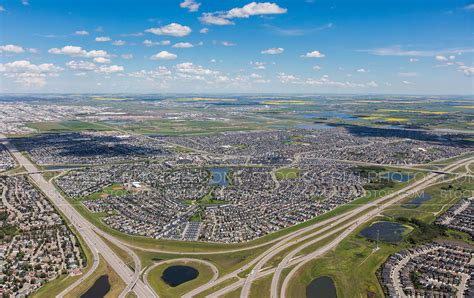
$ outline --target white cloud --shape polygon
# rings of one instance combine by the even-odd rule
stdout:
[[[177,55],[169,52],[167,51],[162,51],[150,57],[150,59],[155,60],[173,60],[177,58]]]
[[[320,52],[316,50],[315,51],[309,52],[301,56],[301,57],[308,58],[322,58],[326,56]]]
[[[105,74],[110,74],[114,73],[123,72],[124,70],[124,66],[112,65],[109,66],[103,65],[101,66],[95,70],[95,72]]]
[[[409,62],[413,62],[411,63],[415,62],[418,62],[420,60],[416,58],[411,58],[410,57]]]
[[[269,55],[282,54],[284,52],[284,48],[271,48],[261,51],[261,54],[271,54]]]
[[[367,82],[366,86],[375,88],[379,86],[378,85],[375,81],[372,81],[368,83]]]
[[[150,28],[144,31],[147,32],[152,33],[156,35],[165,35],[169,36],[182,37],[187,35],[191,33],[192,31],[190,27],[181,25],[181,24],[176,23],[172,23],[165,26],[158,28]]]
[[[181,43],[177,43],[172,46],[174,48],[191,48],[194,46],[191,43],[187,42],[179,42]]]
[[[435,58],[437,61],[446,61],[449,59],[445,57],[446,56],[440,55],[436,55]]]
[[[21,0],[22,5],[27,6],[29,5],[29,1],[27,0]]]
[[[398,76],[403,77],[415,77],[419,76],[419,73],[415,72],[400,72],[399,71]]]
[[[181,63],[176,65],[175,68],[178,73],[188,74],[195,75],[204,76],[211,75],[215,75],[219,74],[219,72],[208,69],[205,68],[199,65],[196,65],[190,62],[184,62],[186,63]]]
[[[126,44],[126,42],[122,40],[114,40],[112,43],[112,45],[117,46],[122,46]]]
[[[361,68],[356,70],[358,73],[367,73],[368,71],[368,70],[364,68]]]
[[[150,71],[145,70],[141,70],[137,72],[134,72],[129,74],[130,77],[140,78],[150,80],[161,79],[159,80],[168,79],[172,79],[172,74],[170,70],[163,66],[160,66],[154,70],[148,70]]]
[[[246,5],[241,8],[233,8],[225,15],[229,18],[247,18],[251,16],[259,15],[276,14],[283,14],[287,12],[287,9],[279,7],[277,4],[268,2],[262,3],[253,2]]]
[[[94,63],[87,61],[75,61],[74,60],[67,62],[66,65],[69,68],[74,70],[87,71],[92,71],[96,69],[96,65]]]
[[[201,6],[201,3],[199,3],[194,0],[184,0],[180,5],[181,8],[186,8],[190,11],[188,12],[194,12],[198,11],[200,6]]]
[[[234,23],[229,19],[238,18],[248,18],[251,16],[264,15],[279,14],[283,14],[287,12],[287,9],[279,7],[276,3],[265,2],[263,3],[252,2],[240,8],[234,8],[226,12],[205,13],[199,18],[201,22],[208,24],[215,25],[230,25]]]
[[[4,52],[19,53],[23,53],[25,51],[23,47],[17,45],[9,44],[7,45],[1,45],[0,48],[0,53]]]
[[[231,42],[226,41],[222,41],[221,44],[226,47],[229,47],[236,46],[236,44]]]
[[[123,59],[132,59],[133,58],[133,54],[122,54],[121,57]]]
[[[31,62],[24,60],[20,60],[4,64],[0,64],[0,71],[5,77],[14,79],[14,82],[18,83],[27,87],[41,87],[45,85],[47,77],[52,77],[57,76],[59,72],[64,69],[53,64],[48,63],[40,64],[32,64]]]
[[[454,55],[450,55],[449,58],[450,60],[454,60],[456,57]]]
[[[61,54],[71,56],[84,57],[88,58],[105,57],[105,58],[109,57],[109,55],[106,51],[102,50],[95,50],[87,51],[78,46],[65,46],[62,48],[52,48],[48,50],[48,53],[55,54]]]
[[[465,76],[472,77],[470,76],[474,76],[474,67],[471,66],[471,67],[463,65],[460,65],[459,68],[459,70],[463,72]]]
[[[142,32],[135,32],[137,33],[133,33],[121,34],[121,36],[125,37],[129,37],[131,36],[136,37],[140,37],[144,35],[144,33]]]
[[[201,22],[210,25],[217,25],[221,26],[228,25],[233,25],[234,23],[228,19],[224,17],[210,13],[204,13],[199,19]]]
[[[31,72],[32,73],[55,73],[63,70],[62,68],[50,63],[38,64],[32,64],[31,62],[24,60],[16,61],[4,64],[0,64],[0,72],[15,73]]]
[[[95,40],[97,42],[106,42],[111,41],[111,38],[106,36],[102,36],[100,37],[96,37]]]
[[[323,68],[321,66],[317,65],[313,66],[313,69],[316,70],[320,70]]]
[[[89,32],[84,30],[78,30],[80,31],[75,31],[75,33],[73,34],[80,36],[85,36],[89,35]]]
[[[464,7],[464,10],[470,11],[474,11],[474,3],[473,3],[471,4],[470,4]]]
[[[6,10],[1,4],[0,7],[0,12],[5,12]]]
[[[199,32],[202,34],[207,34],[209,31],[209,29],[207,28],[202,28]]]
[[[259,61],[255,62],[250,62],[250,64],[254,66],[254,69],[261,70],[267,69],[266,68],[266,64],[268,63],[264,62],[260,62]]]
[[[171,42],[169,40],[159,41],[144,40],[143,43],[144,46],[149,47],[163,45],[169,45]]]
[[[404,84],[407,85],[413,85],[413,83],[405,80],[401,82]]]
[[[436,50],[407,50],[399,46],[393,46],[391,47],[380,48],[365,50],[361,50],[361,52],[367,52],[373,55],[382,56],[402,56],[423,57],[430,57],[438,55],[470,53],[474,52],[474,48],[452,48]]]
[[[94,62],[102,64],[106,64],[111,63],[111,60],[107,58],[101,57],[97,57],[93,59]]]

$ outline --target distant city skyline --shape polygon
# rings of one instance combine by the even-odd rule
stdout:
[[[388,2],[371,0],[361,1],[289,0],[262,2],[228,0],[224,1],[183,0],[171,1],[61,1],[12,0],[0,2],[0,93],[275,93],[427,94],[474,94],[474,49],[473,36],[474,2],[464,1],[415,1],[401,0]]]

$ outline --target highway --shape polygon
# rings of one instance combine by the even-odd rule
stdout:
[[[333,248],[357,227],[370,220],[375,216],[383,209],[422,190],[438,180],[442,175],[435,173],[428,175],[422,179],[400,190],[357,208],[351,211],[331,218],[289,234],[284,237],[256,258],[237,270],[219,278],[214,284],[199,287],[188,293],[187,296],[193,296],[205,291],[229,278],[238,277],[239,273],[250,268],[257,263],[245,280],[240,280],[213,294],[212,297],[216,297],[234,290],[243,285],[241,297],[249,297],[250,288],[253,281],[276,270],[274,269],[260,271],[262,267],[269,260],[277,254],[292,246],[309,238],[314,237],[363,212],[370,208],[377,207],[374,211],[368,215],[358,218],[338,229],[324,234],[311,242],[311,244],[326,238],[338,231],[350,227],[330,243],[322,247],[316,252],[297,260],[299,262],[291,261],[286,267],[299,263],[306,263],[309,261]],[[468,158],[458,161],[442,170],[446,172],[472,162],[473,158]],[[326,227],[295,240],[292,240],[316,228],[326,226]],[[387,200],[391,200],[381,206],[380,204]],[[276,269],[281,270],[281,265]],[[272,292],[278,292],[274,288]],[[285,261],[288,262],[290,258]]]
[[[309,262],[333,249],[344,239],[358,227],[378,216],[382,210],[416,193],[437,182],[446,173],[454,170],[462,166],[468,169],[474,158],[470,157],[452,163],[441,170],[430,174],[402,189],[341,214],[313,224],[309,226],[260,244],[248,247],[217,251],[199,252],[177,252],[136,246],[119,240],[96,227],[85,219],[59,192],[52,183],[45,180],[34,164],[19,152],[11,142],[4,136],[0,134],[0,141],[4,144],[21,166],[25,168],[32,180],[43,193],[50,199],[77,230],[93,253],[93,261],[92,268],[73,284],[63,291],[56,297],[62,297],[92,274],[99,264],[100,254],[127,285],[119,297],[123,297],[132,290],[139,297],[159,297],[148,284],[147,276],[151,269],[162,262],[157,263],[144,272],[144,282],[140,280],[141,264],[138,257],[131,248],[154,252],[171,253],[178,255],[192,255],[221,254],[252,249],[259,247],[270,245],[265,251],[233,272],[219,277],[217,268],[211,263],[197,259],[186,258],[186,260],[205,263],[212,268],[214,274],[211,280],[188,293],[183,297],[193,297],[217,285],[230,278],[238,276],[239,280],[212,294],[211,297],[217,297],[242,287],[241,297],[249,297],[252,284],[257,279],[272,274],[271,297],[287,297],[286,293],[289,283],[299,269]],[[133,270],[118,257],[102,238],[102,237],[127,252],[134,259],[134,266]],[[337,235],[337,237],[328,243],[321,246],[314,251],[305,255],[300,255],[304,249],[322,240]],[[275,268],[263,268],[273,258],[280,253],[286,253],[284,257]],[[288,274],[279,288],[283,269],[296,265]],[[251,268],[253,270],[243,279],[237,275]],[[172,262],[185,259],[176,259],[163,262]]]
[[[129,268],[113,251],[94,230],[94,225],[90,223],[62,196],[51,182],[46,181],[32,162],[24,156],[17,149],[5,136],[0,134],[0,142],[3,143],[17,161],[19,165],[24,167],[32,180],[40,190],[44,193],[69,221],[83,238],[87,245],[91,250],[93,254],[93,265],[91,269],[97,268],[100,254],[126,284],[127,286],[120,296],[124,297],[131,288],[139,297],[157,297],[153,290],[148,287],[139,279],[140,269],[140,262],[135,262],[135,271]],[[94,270],[90,270],[84,276],[62,292],[58,297],[62,297],[70,290],[83,281]],[[120,242],[115,242],[113,238],[108,239],[120,247],[123,247]]]

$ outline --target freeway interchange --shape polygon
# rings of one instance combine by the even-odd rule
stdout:
[[[202,255],[221,254],[253,249],[267,245],[271,245],[266,250],[238,269],[224,275],[219,274],[215,266],[213,267],[214,277],[208,282],[186,293],[183,297],[193,297],[209,290],[233,278],[238,280],[227,284],[208,296],[218,297],[237,290],[241,288],[241,297],[250,297],[250,290],[255,281],[266,276],[272,275],[270,294],[272,298],[281,297],[288,297],[287,292],[288,286],[297,271],[310,261],[321,256],[334,248],[358,227],[378,216],[383,210],[439,182],[444,177],[443,173],[452,173],[457,169],[463,167],[468,169],[470,164],[474,161],[472,157],[456,160],[439,171],[431,173],[409,185],[397,191],[345,212],[302,228],[261,244],[239,248],[232,248],[206,252],[184,252],[161,249],[145,248],[121,240],[96,227],[86,219],[65,199],[52,182],[47,181],[41,174],[36,166],[27,158],[4,136],[0,135],[0,140],[6,147],[19,164],[24,168],[38,188],[53,202],[63,215],[76,229],[92,252],[93,257],[91,269],[79,279],[61,292],[57,297],[62,297],[90,276],[98,266],[101,255],[127,285],[119,297],[125,297],[129,292],[133,292],[139,297],[158,297],[158,295],[148,283],[147,274],[151,268],[142,268],[140,260],[134,250],[181,255],[186,255],[186,259],[193,255]],[[123,250],[133,258],[134,268],[130,268],[103,239],[104,238]],[[279,254],[285,255],[275,267],[267,266],[270,260]],[[292,268],[287,275],[283,277],[282,273],[285,268]],[[308,248],[322,242],[311,252],[307,253]],[[247,276],[241,277],[244,272],[248,272]],[[142,280],[141,273],[145,272]],[[196,261],[203,262],[196,258]]]

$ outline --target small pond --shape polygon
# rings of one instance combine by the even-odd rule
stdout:
[[[198,277],[199,271],[192,267],[183,265],[174,265],[176,266],[171,266],[167,268],[163,271],[162,278],[165,283],[172,287],[175,287],[192,280]]]
[[[389,172],[384,174],[380,177],[385,178],[391,180],[389,181],[400,182],[407,182],[413,178],[413,176],[409,174],[405,173],[397,172]]]
[[[105,295],[109,292],[111,287],[109,281],[108,275],[101,275],[95,282],[92,286],[92,287],[88,289],[85,293],[80,296],[82,298],[100,298],[105,297]]]
[[[229,168],[214,168],[210,169],[211,174],[211,178],[209,182],[210,185],[217,185],[224,186],[228,185],[227,177],[228,169]]]
[[[330,277],[326,276],[322,276],[315,279],[306,287],[306,297],[309,298],[337,298],[336,289],[335,285],[333,281]]]
[[[431,195],[424,192],[423,193],[415,197],[415,198],[408,202],[402,205],[402,207],[407,208],[415,208],[419,207],[423,202],[433,199]]]
[[[407,228],[401,224],[392,222],[381,221],[374,223],[360,232],[360,235],[368,239],[376,241],[377,239],[377,232],[379,235],[379,240],[390,243],[396,243],[402,240],[405,232],[406,232]]]

